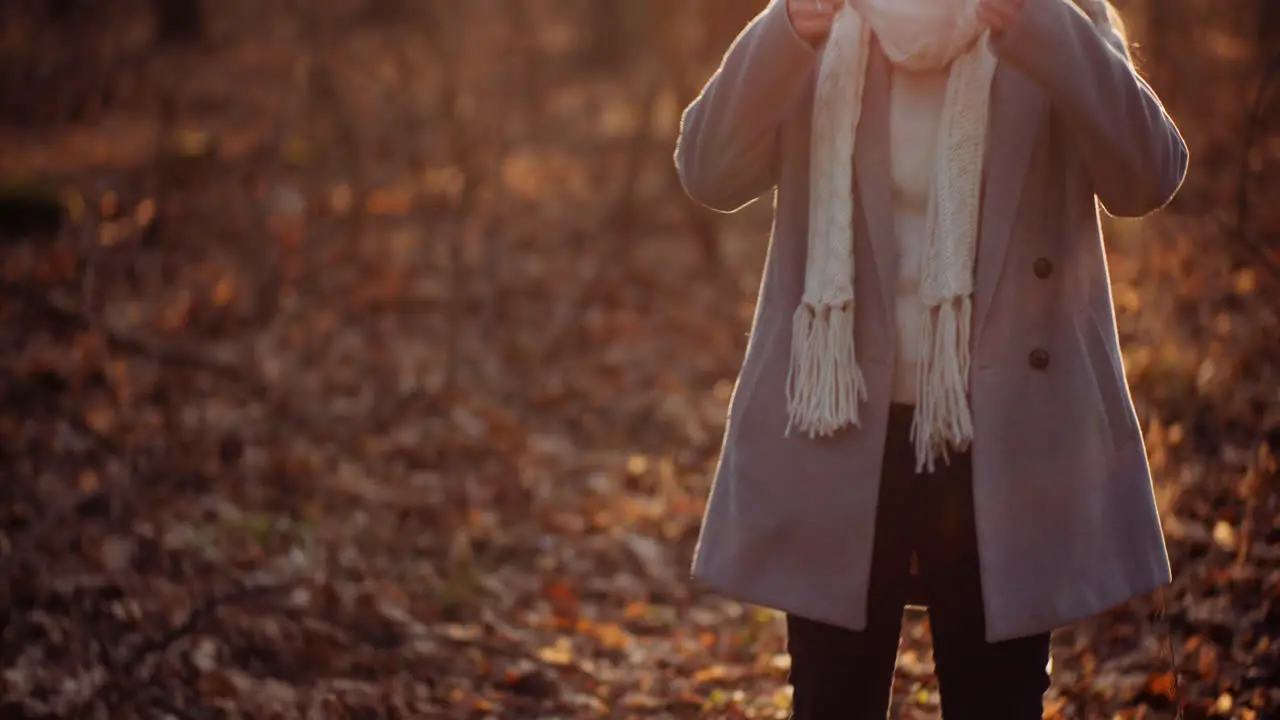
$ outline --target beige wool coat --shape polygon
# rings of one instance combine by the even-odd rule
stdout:
[[[1027,0],[1017,25],[991,41],[999,62],[993,86],[975,281],[970,389],[975,435],[972,450],[974,500],[988,640],[995,641],[1042,632],[1091,616],[1170,582],[1171,574],[1141,432],[1122,365],[1099,218],[1099,204],[1115,216],[1141,216],[1164,206],[1180,187],[1188,163],[1187,147],[1154,93],[1133,70],[1118,34],[1094,23],[1069,0]],[[684,114],[674,159],[684,188],[696,201],[729,213],[773,189],[776,215],[749,343],[730,404],[722,449],[692,567],[694,578],[727,596],[857,630],[864,629],[873,535],[894,364],[893,282],[896,256],[890,204],[888,126],[889,64],[878,48],[872,53],[854,159],[856,347],[868,387],[861,425],[822,439],[784,433],[792,315],[803,291],[807,236],[810,123],[818,53],[794,33],[783,0],[772,0],[731,45],[721,65]]]

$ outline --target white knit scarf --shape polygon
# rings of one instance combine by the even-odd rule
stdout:
[[[950,68],[940,126],[935,170],[928,209],[920,275],[921,300],[928,309],[920,341],[916,402],[912,433],[919,470],[933,471],[937,458],[948,460],[948,448],[963,451],[974,435],[968,391],[971,307],[989,93],[996,65],[976,12],[977,0],[851,0],[841,6],[820,59],[811,142],[809,233],[804,294],[794,316],[791,362],[787,380],[789,424],[813,437],[829,435],[848,425],[860,426],[858,402],[866,400],[866,388],[854,347],[855,292],[852,211],[852,160],[873,31],[889,61],[911,70]]]

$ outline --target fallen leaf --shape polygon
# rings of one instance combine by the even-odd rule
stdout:
[[[540,647],[535,655],[542,661],[552,665],[565,666],[573,663],[574,654],[571,642],[566,638],[558,638],[553,645]]]

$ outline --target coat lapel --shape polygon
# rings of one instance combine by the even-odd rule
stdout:
[[[1045,102],[1043,93],[1028,77],[1002,62],[998,66],[993,83],[988,128],[987,151],[984,159],[980,235],[977,249],[973,338],[975,342],[980,338],[1010,242],[1035,138],[1041,127],[1041,115]]]
[[[889,149],[889,122],[890,80],[888,63],[877,43],[870,54],[863,94],[863,107],[858,127],[854,157],[856,185],[868,228],[869,242],[874,257],[882,303],[890,327],[894,327],[893,315],[897,252],[892,218]]]

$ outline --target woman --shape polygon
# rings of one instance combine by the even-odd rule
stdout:
[[[774,227],[749,345],[731,403],[722,452],[693,565],[694,577],[735,598],[786,612],[796,720],[884,717],[887,708],[904,603],[928,605],[944,714],[949,720],[1040,718],[1051,631],[1160,588],[1172,579],[1141,433],[1126,384],[1099,226],[1098,203],[1115,216],[1142,216],[1167,204],[1182,183],[1189,155],[1175,125],[1133,67],[1105,0],[775,0],[744,29],[683,119],[675,159],[686,192],[708,207],[729,213],[776,187]]]

